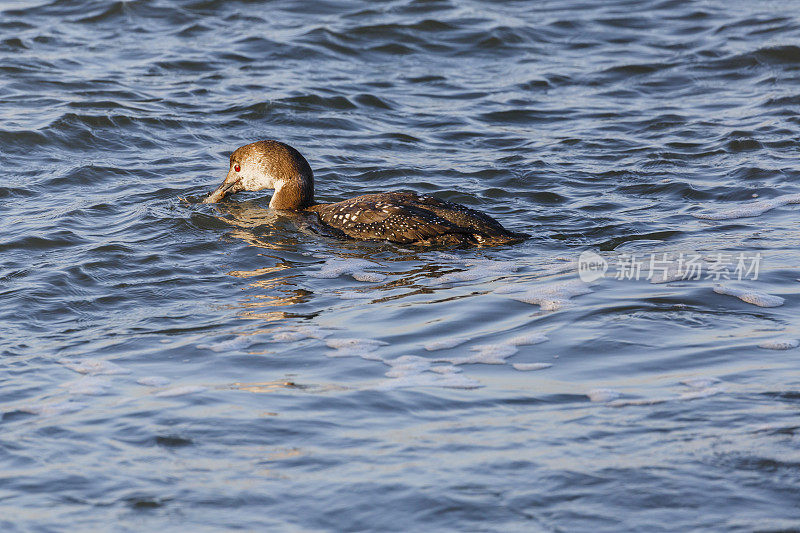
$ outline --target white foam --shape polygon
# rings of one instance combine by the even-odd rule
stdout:
[[[511,273],[516,271],[518,267],[515,261],[474,260],[464,263],[468,267],[466,270],[445,274],[431,281],[434,285],[466,281],[472,281],[488,277]]]
[[[388,377],[400,377],[419,374],[431,369],[432,365],[432,361],[422,357],[410,355],[406,355],[393,359],[383,361],[392,368],[384,374]]]
[[[302,332],[297,331],[287,330],[288,331],[283,331],[273,334],[272,339],[275,342],[294,342],[302,340],[310,337]]]
[[[20,411],[43,416],[53,416],[66,414],[78,411],[87,406],[82,403],[66,400],[68,401],[54,402],[42,402],[25,405],[19,408]]]
[[[532,345],[541,343],[549,340],[547,336],[543,334],[539,333],[533,333],[516,336],[512,338],[505,342],[514,346],[525,345]]]
[[[437,361],[444,362],[449,362],[456,365],[469,364],[505,364],[505,359],[517,353],[519,348],[510,344],[498,343],[500,344],[480,345],[475,345],[469,349],[477,354],[460,357],[438,359]]]
[[[476,345],[471,347],[469,351],[477,352],[475,356],[468,356],[469,362],[488,364],[504,364],[505,360],[518,352],[518,348],[510,344],[498,343],[499,344]]]
[[[576,272],[579,268],[579,263],[577,260],[560,257],[556,257],[553,261],[560,261],[557,263],[547,264],[541,266],[541,270],[536,273],[540,277],[561,274],[569,272]]]
[[[533,287],[525,291],[517,293],[511,292],[510,294],[511,298],[522,302],[541,306],[541,310],[550,311],[554,311],[560,309],[569,303],[569,300],[573,297],[585,294],[592,292],[588,284],[576,279],[571,279],[563,281],[553,282]]]
[[[380,282],[386,280],[387,276],[383,274],[374,272],[359,271],[352,274],[353,278],[358,281],[365,282]]]
[[[358,281],[358,277],[366,278],[373,273],[364,272],[364,269],[377,266],[373,263],[364,259],[346,258],[330,258],[321,267],[319,271],[309,273],[309,277],[324,278],[336,278],[344,274],[352,274]],[[381,281],[386,277],[380,273],[374,276],[383,276],[382,280],[370,279],[363,279],[359,281]]]
[[[549,340],[546,335],[539,333],[531,333],[529,334],[519,335],[503,342],[493,344],[477,345],[471,347],[470,351],[478,353],[472,355],[450,358],[441,358],[436,361],[447,362],[458,365],[467,364],[504,364],[506,359],[518,352],[517,346],[537,344]],[[454,347],[468,340],[464,338],[455,337],[427,344],[425,348],[430,351]]]
[[[720,380],[714,377],[696,377],[683,380],[680,382],[694,390],[680,394],[677,398],[679,400],[691,400],[703,398],[715,395],[725,391],[726,387]]]
[[[550,363],[513,363],[513,368],[519,371],[534,371],[541,370],[552,367],[554,365]]]
[[[462,372],[462,369],[451,365],[446,365],[442,366],[438,366],[432,367],[429,370],[432,372],[443,374],[459,373]]]
[[[110,390],[112,386],[111,382],[106,378],[92,376],[88,376],[71,382],[63,384],[60,386],[66,389],[68,393],[78,395],[100,395],[107,394]]]
[[[610,402],[617,399],[621,396],[620,392],[612,389],[604,388],[596,388],[598,389],[593,389],[587,392],[586,395],[591,402]]]
[[[208,349],[215,352],[225,352],[240,351],[249,347],[254,343],[254,339],[250,336],[246,336],[242,335],[230,340],[207,344],[199,344],[195,346],[199,349]]]
[[[332,333],[321,328],[308,326],[296,326],[277,332],[272,336],[272,340],[276,342],[293,342],[310,338],[317,339],[321,339],[331,334]]]
[[[442,339],[425,344],[424,348],[429,351],[435,351],[439,350],[452,348],[461,344],[468,341],[470,338],[460,337],[452,337],[448,338]]]
[[[358,338],[333,338],[327,340],[326,345],[334,350],[325,354],[330,357],[359,357],[370,360],[383,360],[381,357],[374,353],[379,347],[388,345],[388,343],[372,339]]]
[[[608,402],[608,405],[612,407],[639,406],[655,405],[668,402],[675,398],[660,397],[656,398],[632,399],[619,399]]]
[[[734,287],[728,284],[716,284],[713,290],[719,294],[734,296],[747,303],[762,307],[775,307],[780,306],[785,302],[784,298],[777,296],[768,294],[751,288],[743,289]]]
[[[360,338],[333,338],[326,341],[326,345],[331,348],[336,349],[363,348],[368,347],[375,349],[380,346],[388,345],[387,342],[372,339]]]
[[[681,394],[678,397],[679,400],[691,400],[704,398],[719,394],[725,391],[726,387],[722,385],[717,386],[713,386],[704,388],[697,390],[692,391]]]
[[[170,388],[154,393],[154,396],[159,397],[173,397],[185,395],[204,391],[208,388],[201,386],[186,385],[184,386],[178,386]]]
[[[94,375],[105,375],[128,374],[132,371],[109,361],[97,359],[84,359],[76,360],[62,359],[58,361],[69,369],[81,374]]]
[[[510,294],[521,293],[525,290],[517,283],[506,283],[496,288],[493,292],[496,294]]]
[[[153,387],[162,387],[167,385],[172,381],[168,378],[159,376],[148,376],[137,379],[137,383],[144,386]]]
[[[427,386],[464,389],[475,389],[483,386],[480,382],[457,373],[440,374],[428,373],[423,373],[419,374],[411,375],[386,380],[377,385],[374,389],[381,390],[390,390],[402,388],[417,387],[423,387]]]
[[[442,362],[438,360],[433,360],[423,357],[411,355],[406,355],[382,361],[391,368],[384,374],[391,379],[380,383],[376,388],[382,390],[412,387],[429,386],[472,389],[482,386],[479,382],[460,374],[461,370],[451,365],[444,365],[432,366],[436,362]]]
[[[800,340],[791,338],[775,338],[763,342],[758,345],[758,347],[767,349],[778,350],[787,350],[797,348],[800,344]]]
[[[790,204],[796,204],[800,203],[800,194],[787,194],[771,199],[750,202],[731,209],[708,213],[695,213],[693,216],[700,219],[713,220],[723,220],[758,216],[774,208],[784,206]]]

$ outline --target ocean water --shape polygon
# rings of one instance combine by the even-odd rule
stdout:
[[[800,106],[800,3],[724,1],[565,1],[393,0],[389,1],[4,0],[0,7],[0,523],[2,531],[224,531],[784,531],[800,529],[800,256],[798,250]],[[301,220],[268,210],[269,192],[239,194],[217,205],[198,203],[224,178],[232,149],[270,137],[300,149],[315,170],[318,201],[333,201],[371,192],[408,189],[481,209],[531,239],[510,247],[429,249],[337,240],[316,233]]]

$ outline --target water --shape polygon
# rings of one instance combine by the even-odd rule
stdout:
[[[800,399],[798,206],[797,144],[800,139],[800,3],[730,1],[490,2],[447,0],[287,2],[6,0],[0,9],[0,210],[3,222],[0,246],[0,412],[0,526],[4,531],[117,530],[506,531],[792,530],[800,528]],[[215,206],[196,203],[222,181],[233,148],[266,137],[298,147],[315,169],[319,201],[337,200],[368,192],[411,189],[484,210],[532,239],[514,247],[430,250],[330,239],[268,209],[268,195],[247,192]],[[703,279],[624,279],[626,258],[682,254],[703,267]],[[704,277],[736,254],[760,258],[758,280]],[[587,284],[577,277],[577,257],[590,250],[609,263],[607,274]]]

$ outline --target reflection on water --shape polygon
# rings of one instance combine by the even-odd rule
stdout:
[[[434,294],[437,285],[483,277],[483,270],[508,270],[509,266],[501,262],[491,265],[491,261],[476,259],[462,266],[442,264],[442,258],[451,260],[459,257],[439,250],[454,250],[454,248],[405,247],[383,242],[363,242],[334,239],[341,248],[335,256],[323,252],[313,253],[316,258],[327,258],[327,263],[314,276],[328,279],[349,272],[357,281],[369,282],[360,287],[338,292],[340,298],[380,303],[417,295]],[[251,246],[276,251],[296,251],[302,242],[310,241],[325,244],[325,237],[317,232],[316,215],[273,210],[261,207],[255,202],[241,202],[229,201],[213,205],[219,213],[218,220],[235,228],[225,234],[230,238],[239,239]],[[288,288],[302,282],[302,275],[298,273],[308,264],[303,261],[294,261],[271,254],[265,254],[263,259],[277,264],[250,270],[231,270],[226,274],[242,278],[258,277],[267,279],[251,280],[249,287],[265,290],[266,294],[251,294],[248,299],[239,304],[244,310],[239,316],[246,319],[261,318],[275,320],[275,311],[264,314],[253,311],[257,307],[288,306],[309,301],[312,292],[301,288]],[[368,272],[361,270],[360,264],[372,269]],[[483,252],[470,250],[476,258]],[[446,300],[462,298],[457,295]]]

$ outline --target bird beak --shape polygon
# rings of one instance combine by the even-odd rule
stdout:
[[[214,203],[220,201],[229,193],[234,193],[243,190],[243,186],[241,182],[241,177],[233,172],[229,172],[226,178],[221,185],[206,198],[202,203]]]

